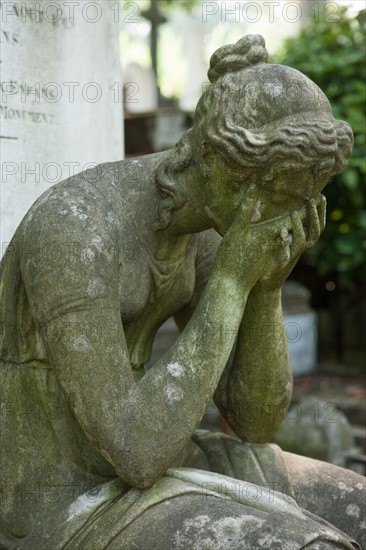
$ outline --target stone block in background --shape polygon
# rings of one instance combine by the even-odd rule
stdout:
[[[101,163],[120,160],[123,156],[123,135],[121,101],[122,81],[118,42],[120,27],[113,16],[113,0],[85,3],[76,2],[71,16],[66,2],[54,2],[29,0],[25,2],[2,2],[1,70],[2,90],[2,104],[0,108],[2,171],[1,183],[0,234],[3,254],[21,220],[32,204],[47,188],[68,177]]]
[[[299,283],[294,281],[287,281],[284,285],[282,291],[282,303],[284,314],[284,320],[291,362],[294,375],[299,375],[306,374],[315,370],[317,362],[317,313],[310,308],[310,291]]]
[[[186,113],[174,107],[165,107],[154,111],[134,113],[125,112],[125,151],[127,157],[131,157],[158,152],[174,147],[181,137],[185,130],[187,130],[191,123]]]
[[[346,467],[345,453],[354,448],[355,444],[350,423],[342,412],[336,406],[335,402],[327,402],[316,396],[310,396],[291,406],[285,418],[273,439],[283,450],[316,459],[332,463],[342,467]]]
[[[287,281],[283,287],[282,300],[284,315],[285,326],[293,371],[295,375],[301,375],[314,371],[317,363],[317,315],[310,307],[310,292],[304,287],[298,283],[293,281]],[[157,359],[173,344],[179,334],[173,319],[171,318],[166,321],[159,330],[155,338],[150,365],[154,364]]]

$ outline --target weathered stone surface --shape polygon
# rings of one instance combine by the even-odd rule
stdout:
[[[366,548],[366,531],[365,500],[366,482],[365,477],[334,465],[289,453],[284,453],[288,471],[295,494],[295,498],[299,505],[330,522],[345,532],[350,533],[358,542],[362,549]]]
[[[324,460],[340,466],[345,466],[345,452],[355,445],[350,424],[346,417],[336,406],[335,402],[327,402],[316,397],[309,396],[291,407],[274,438],[273,441],[286,451],[320,460]]]
[[[292,68],[266,64],[264,41],[261,36],[249,36],[214,53],[208,75],[213,85],[206,90],[198,105],[193,128],[172,151],[99,166],[54,186],[39,199],[21,222],[0,268],[3,332],[1,351],[2,436],[3,508],[1,519],[1,546],[31,550],[127,548],[176,547],[227,548],[233,545],[239,548],[359,548],[358,544],[321,519],[312,515],[284,495],[264,493],[253,503],[241,485],[253,481],[253,488],[287,480],[287,458],[279,449],[263,445],[273,436],[290,401],[291,373],[281,307],[281,286],[304,250],[316,242],[324,225],[324,200],[320,194],[329,177],[344,167],[352,146],[352,132],[347,124],[334,119],[327,98],[310,80]],[[193,433],[212,397],[237,435],[246,443]],[[145,373],[155,331],[172,314],[182,332],[174,345]],[[361,526],[341,524],[351,537],[359,538]],[[306,482],[297,471],[299,487]],[[288,90],[298,90],[290,102]],[[301,527],[293,534],[294,519]],[[339,519],[329,511],[328,520]],[[348,504],[360,507],[360,499]]]
[[[0,5],[2,34],[0,59],[1,63],[1,102],[0,111],[1,133],[0,137],[2,162],[1,179],[0,228],[1,256],[24,215],[40,194],[57,182],[99,163],[120,159],[123,152],[122,117],[123,89],[118,42],[120,27],[116,15],[116,2],[109,0],[99,0],[92,3],[39,0],[20,2],[6,0]]]

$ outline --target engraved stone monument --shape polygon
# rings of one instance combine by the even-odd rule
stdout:
[[[123,95],[118,45],[119,22],[117,13],[113,7],[118,3],[107,0],[92,2],[51,2],[44,0],[21,2],[2,0],[0,4],[1,32],[1,97],[0,114],[1,132],[0,139],[2,163],[1,174],[1,240],[3,253],[21,219],[38,196],[52,185],[74,174],[103,162],[120,159],[123,154],[123,128],[122,111]]]

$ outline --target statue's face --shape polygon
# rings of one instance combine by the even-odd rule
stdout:
[[[248,170],[230,169],[225,163],[223,157],[206,142],[206,131],[204,125],[197,125],[190,134],[191,145],[196,173],[192,179],[193,183],[191,191],[198,199],[199,189],[200,189],[212,214],[211,218],[217,222],[215,226],[221,234],[225,233],[234,219],[239,206],[244,199],[245,191],[255,175],[248,176]],[[296,170],[296,166],[288,160],[284,159],[288,166],[272,166],[274,174],[278,174],[268,181],[258,179],[259,198],[252,217],[252,223],[258,223],[272,219],[301,208],[312,198],[317,197],[326,184],[328,178],[320,177],[313,173],[312,169]],[[266,174],[271,173],[271,166],[265,166]],[[197,180],[204,179],[202,185],[197,185]],[[259,161],[258,169],[262,168]]]
[[[203,144],[207,139],[212,145],[206,147],[208,159],[204,178],[207,183],[210,206],[216,219],[222,218],[222,227],[228,228],[233,219],[250,181],[245,181],[245,173],[235,175],[218,157],[212,144],[222,141],[222,146],[216,146],[222,151],[230,151],[230,145],[238,151],[251,151],[257,147],[258,159],[258,169],[268,170],[272,167],[260,161],[261,147],[265,150],[268,136],[268,147],[275,147],[281,152],[272,158],[283,158],[282,162],[290,163],[288,151],[290,147],[281,133],[284,127],[294,126],[299,129],[302,123],[308,125],[310,119],[328,121],[333,121],[331,106],[323,92],[310,80],[298,71],[284,66],[261,63],[234,73],[225,78],[218,84],[213,84],[212,94],[203,95],[196,113],[201,117],[196,119],[191,135],[193,153],[203,158],[196,158],[197,162],[206,160]],[[326,184],[326,179],[315,177],[311,170],[297,171],[293,166],[283,171],[276,170],[277,176],[271,181],[257,181],[260,192],[253,222],[259,222],[280,216],[301,207],[312,198],[317,196]],[[298,136],[294,133],[294,147],[298,147]],[[240,129],[248,129],[248,136],[240,133]],[[212,135],[216,135],[216,140],[209,139]],[[303,142],[304,148],[308,141],[304,138]],[[274,138],[278,129],[278,141]]]
[[[271,182],[258,182],[259,194],[257,204],[253,212],[252,223],[258,223],[272,219],[301,208],[312,198],[317,197],[327,183],[328,178],[315,178],[311,170],[305,170],[301,172],[283,172]],[[220,231],[221,235],[228,229],[235,217],[239,206],[244,199],[244,195],[249,182],[247,182],[238,175],[237,177],[221,167],[212,170],[208,183],[210,188],[211,202],[210,207],[217,218],[222,221],[222,227]],[[220,163],[215,163],[217,168]]]
[[[311,170],[305,170],[301,172],[289,172],[279,175],[274,181],[264,184],[261,188],[261,194],[273,211],[280,213],[294,210],[302,206],[312,198],[317,197],[327,183],[328,177],[316,178]]]

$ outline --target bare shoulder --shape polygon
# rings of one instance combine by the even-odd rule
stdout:
[[[25,216],[19,228],[16,245],[18,252],[20,268],[33,313],[40,323],[46,322],[71,308],[85,308],[98,303],[102,307],[106,307],[116,301],[118,296],[118,283],[117,272],[119,248],[119,219],[114,206],[92,185],[87,187],[82,183],[74,184],[66,181],[51,188],[38,199]]]

